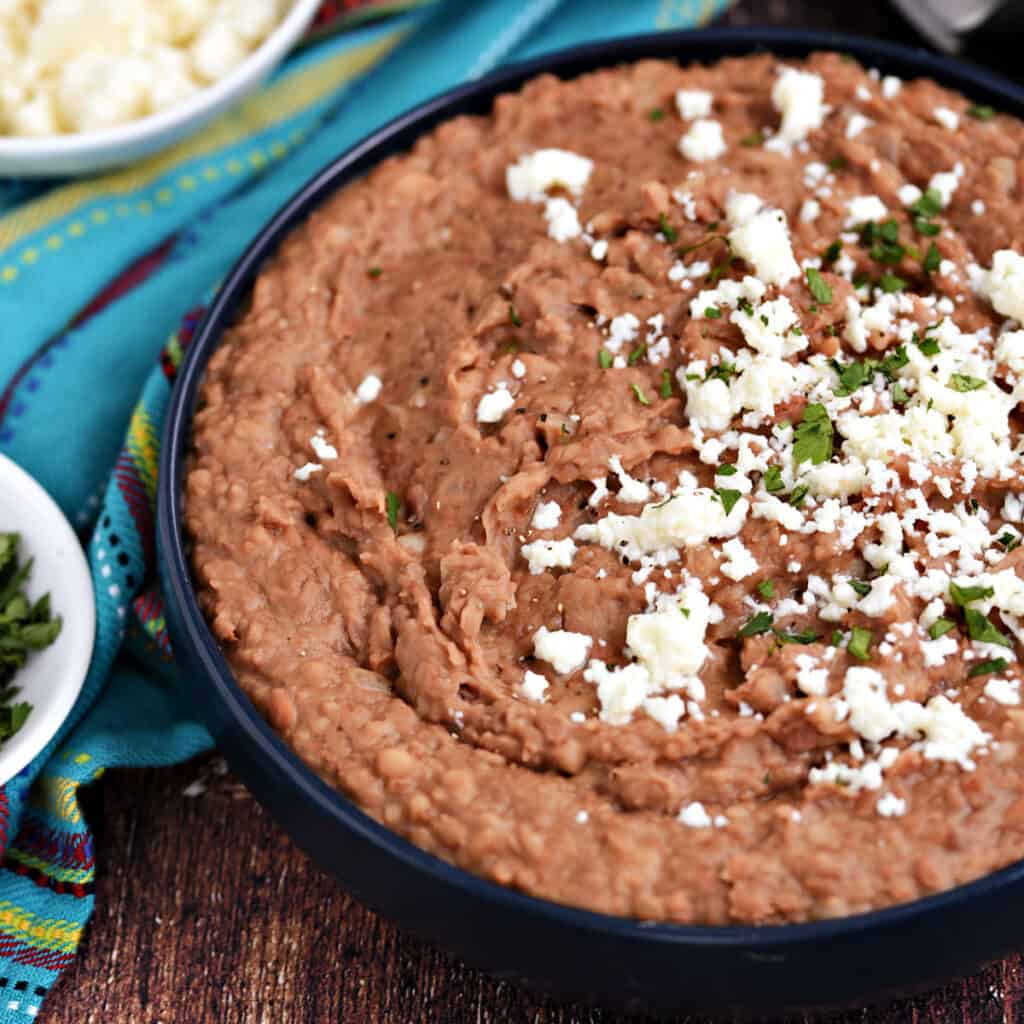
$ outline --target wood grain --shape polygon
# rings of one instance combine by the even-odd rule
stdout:
[[[86,812],[96,831],[99,866],[95,914],[77,964],[55,987],[39,1020],[46,1024],[320,1024],[615,1024],[621,1018],[600,1010],[552,1003],[488,978],[403,935],[355,903],[301,854],[230,775],[216,775],[213,759],[175,769],[114,771],[86,796]],[[1024,1016],[1024,971],[1017,957],[927,995],[863,1011],[822,1018],[821,1024],[1013,1024]],[[738,4],[724,20],[736,24],[789,24],[913,40],[913,35],[880,0],[854,0],[845,4],[763,0]],[[188,798],[182,792],[198,778],[206,780],[204,794]]]

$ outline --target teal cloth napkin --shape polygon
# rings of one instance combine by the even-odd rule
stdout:
[[[0,1024],[34,1019],[49,988],[73,958],[93,905],[94,850],[76,798],[77,789],[112,766],[169,764],[207,750],[211,739],[181,700],[154,576],[153,501],[161,422],[177,365],[201,311],[199,304],[231,266],[259,226],[318,169],[370,131],[427,97],[502,64],[587,40],[704,23],[728,0],[606,0],[598,5],[561,0],[449,0],[329,38],[294,55],[257,96],[193,140],[126,170],[80,182],[0,183],[0,448],[34,475],[56,499],[84,539],[93,573],[98,622],[94,660],[75,710],[47,750],[0,793]]]

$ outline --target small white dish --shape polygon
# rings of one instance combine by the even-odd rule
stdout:
[[[323,0],[296,0],[290,11],[261,45],[224,78],[179,104],[145,118],[102,131],[32,138],[0,136],[0,176],[23,177],[47,177],[90,173],[121,165],[164,148],[193,132],[258,88],[300,38],[314,18]]]
[[[0,785],[9,781],[47,746],[71,711],[83,685],[93,650],[95,631],[95,601],[90,569],[78,539],[57,504],[33,478],[8,458],[0,454],[0,532],[20,533],[19,557],[35,559],[25,590],[32,601],[49,591],[52,611],[63,619],[61,632],[52,645],[31,655],[12,681],[20,689],[15,701],[29,701],[34,707],[20,730],[0,746]]]

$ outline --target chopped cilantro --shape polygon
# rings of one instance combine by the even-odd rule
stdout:
[[[884,241],[892,243],[897,242],[899,238],[899,226],[897,222],[893,217],[878,225],[878,234]]]
[[[841,154],[830,159],[827,164],[829,170],[831,171],[844,170],[848,165],[848,160]]]
[[[922,264],[922,267],[925,272],[930,274],[935,272],[939,269],[941,262],[941,256],[936,244],[932,242],[928,249]]]
[[[878,282],[878,286],[884,293],[893,293],[903,290],[906,286],[906,281],[897,275],[887,272],[881,276]]]
[[[831,288],[823,278],[819,271],[812,267],[806,268],[806,276],[809,289],[815,300],[820,303],[826,305],[832,302],[833,298],[833,293]]]
[[[830,641],[830,646],[837,647],[841,645],[843,637],[843,632],[837,629],[831,634]]]
[[[710,319],[718,319],[722,317],[722,312],[720,308],[716,306],[707,306],[704,312],[704,317]]]
[[[668,243],[674,243],[678,237],[678,233],[675,227],[672,226],[664,213],[659,213],[659,229],[662,234]]]
[[[716,379],[721,379],[727,383],[737,372],[735,365],[727,362],[723,362],[710,367],[705,376],[705,381]]]
[[[842,249],[842,240],[836,239],[823,251],[822,258],[823,263],[832,263],[836,261],[841,253]]]
[[[913,226],[918,233],[932,238],[940,232],[940,226],[922,217],[918,216],[913,219]]]
[[[954,373],[951,376],[948,386],[953,390],[961,393],[974,391],[984,387],[985,381],[979,378],[964,374]]]
[[[401,500],[395,492],[389,491],[386,494],[385,503],[387,520],[393,531],[397,532],[397,527],[398,519],[402,509]]]
[[[892,400],[894,404],[899,405],[905,404],[910,399],[904,387],[902,382],[898,381],[894,385],[892,391]]]
[[[970,586],[962,587],[951,581],[949,588],[950,596],[954,604],[960,607],[965,607],[968,603],[978,600],[984,600],[994,595],[994,589],[986,586]]]
[[[745,298],[741,298],[738,304],[738,308],[744,313],[749,316],[753,316],[753,307],[750,301]]]
[[[644,406],[648,406],[651,404],[650,399],[648,399],[639,385],[631,382],[630,387],[637,401]]]
[[[733,464],[725,464],[718,467],[716,471],[716,476],[731,476],[736,474],[737,470],[736,466]]]
[[[997,538],[997,542],[1004,547],[1008,553],[1021,545],[1021,537],[1006,531]]]
[[[613,356],[607,349],[601,348],[598,353],[598,364],[601,369],[607,369],[612,367],[613,363]]]
[[[872,589],[871,584],[866,581],[854,579],[850,579],[848,582],[852,589],[861,597],[866,596]]]
[[[943,636],[955,627],[955,621],[944,617],[939,617],[928,629],[928,633],[931,639],[935,640]]]
[[[789,499],[789,504],[798,507],[806,496],[809,490],[808,486],[802,484],[795,488]]]
[[[523,322],[514,305],[513,304],[509,304],[508,310],[510,322],[516,327],[522,327]]]
[[[739,630],[738,637],[744,639],[769,632],[772,628],[773,618],[772,614],[768,612],[758,612]]]
[[[383,273],[383,269],[377,266],[369,268],[367,272],[370,277],[375,278],[380,277]]]
[[[909,362],[909,357],[904,345],[900,345],[890,353],[889,352],[877,367],[885,376],[888,380],[893,381],[898,370],[906,366]]]
[[[870,648],[873,642],[873,634],[869,629],[858,627],[853,627],[847,646],[848,652],[859,660],[867,662],[870,658]]]
[[[661,121],[665,118],[665,113],[663,109],[659,107],[655,107],[649,111],[648,116],[647,114],[649,120],[656,123]]]
[[[827,461],[831,458],[833,441],[833,427],[825,407],[819,403],[810,403],[805,407],[802,422],[795,426],[793,452],[794,464],[798,466],[807,461],[816,465]]]
[[[669,369],[664,369],[661,375],[661,382],[659,391],[660,397],[666,399],[671,397],[673,393],[672,378]]]
[[[920,349],[923,354],[929,356],[934,356],[938,354],[941,349],[937,340],[926,335],[922,338],[915,334],[913,339]]]
[[[627,366],[634,366],[643,358],[647,351],[647,347],[646,343],[642,342],[631,351],[627,359]]]
[[[819,639],[819,634],[809,630],[798,633],[788,633],[775,629],[773,632],[778,641],[782,644],[800,644],[805,645],[813,643]]]
[[[686,607],[682,605],[678,606],[680,612],[685,618],[689,618],[691,614],[690,610]]]
[[[873,373],[873,368],[867,360],[862,362],[853,362],[844,366],[837,362],[833,362],[833,367],[839,375],[840,387],[835,391],[836,397],[844,397],[848,396],[870,381]]]
[[[740,145],[747,147],[755,147],[761,145],[765,141],[763,133],[759,130],[755,130],[741,138]]]
[[[907,208],[913,213],[925,218],[931,218],[940,213],[943,207],[942,195],[937,189],[929,188]]]
[[[992,119],[996,116],[996,112],[994,108],[988,105],[982,104],[977,104],[969,107],[966,112],[970,116],[978,120],[987,121]]]
[[[716,488],[715,490],[721,501],[726,515],[729,515],[741,496],[741,492],[738,490],[722,488]]]
[[[775,597],[775,588],[773,580],[767,579],[762,581],[758,584],[756,589],[761,596],[767,600]]]
[[[968,678],[975,678],[984,675],[1003,672],[1008,666],[1007,658],[999,657],[981,663],[974,666],[968,671]]]
[[[1012,646],[1010,640],[980,611],[970,608],[964,608],[965,621],[969,635],[972,639],[980,642],[993,643],[1008,647]]]
[[[777,465],[771,465],[764,474],[763,479],[764,486],[768,492],[776,492],[781,490],[785,487],[781,477],[781,468]]]

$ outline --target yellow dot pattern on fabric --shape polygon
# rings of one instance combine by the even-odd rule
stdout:
[[[153,193],[153,199],[142,199],[133,204],[120,202],[108,208],[99,208],[89,213],[89,221],[98,226],[109,224],[114,217],[125,218],[135,214],[147,216],[153,213],[157,205],[170,206],[181,192],[192,192],[205,181],[211,183],[220,180],[224,173],[240,174],[249,166],[259,170],[274,160],[283,158],[292,149],[287,142],[277,141],[268,147],[268,153],[258,148],[252,150],[242,159],[235,157],[227,159],[221,168],[211,164],[203,168],[199,176],[188,174],[181,176],[173,186],[163,185]],[[67,241],[82,237],[87,231],[87,222],[77,219],[61,234],[54,233],[45,240],[45,247],[52,252],[61,249]],[[34,265],[45,252],[36,247],[28,247],[20,254],[20,261],[27,266]],[[0,283],[10,284],[19,277],[18,267],[8,266],[0,270]]]
[[[281,159],[308,137],[306,129],[293,129],[286,138],[267,143],[266,148],[256,147],[245,153],[208,163],[194,173],[181,174],[172,185],[164,183],[147,197],[128,202],[123,200],[95,209],[45,238],[45,248],[32,245],[13,258],[23,267],[35,266],[46,253],[61,250],[67,242],[86,236],[90,224],[97,226],[107,225],[115,218],[152,215],[158,207],[170,207],[180,193],[193,191],[205,182],[212,183],[222,180],[225,174],[238,177],[249,169],[261,171],[273,161]],[[299,86],[297,82],[288,91],[297,93],[288,106],[294,113],[303,104],[298,100],[309,101],[368,66],[394,46],[405,34],[404,30],[383,41],[328,63],[333,66],[328,74],[322,68]],[[19,266],[10,264],[0,268],[0,284],[8,286],[20,278]],[[288,112],[278,109],[274,112],[277,117]]]
[[[45,918],[40,915],[21,909],[9,900],[0,901],[0,929],[18,941],[30,946],[57,950],[61,952],[74,952],[81,937],[83,926],[75,922],[58,918]]]

